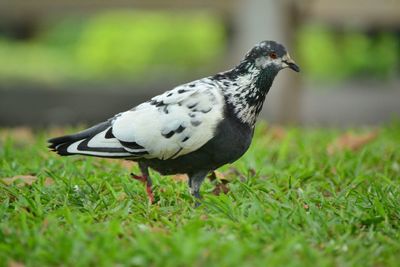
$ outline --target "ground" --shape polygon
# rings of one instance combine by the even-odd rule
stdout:
[[[394,122],[379,128],[337,129],[283,128],[259,125],[254,141],[246,155],[234,164],[221,169],[217,177],[227,184],[228,191],[215,180],[205,182],[202,191],[204,199],[197,209],[182,176],[162,177],[152,171],[157,202],[152,206],[148,203],[143,185],[131,179],[129,173],[139,171],[136,165],[121,161],[78,157],[60,157],[47,151],[45,141],[47,137],[58,134],[59,130],[32,132],[26,129],[0,130],[0,266],[241,266],[397,266],[400,261],[400,122]],[[229,192],[216,195],[222,188]]]

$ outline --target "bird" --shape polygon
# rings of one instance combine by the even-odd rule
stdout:
[[[149,168],[163,175],[184,174],[188,175],[188,185],[191,193],[199,202],[201,198],[200,188],[207,175],[222,166],[236,161],[249,149],[254,133],[256,120],[262,109],[265,98],[270,89],[275,78],[280,70],[288,68],[296,72],[301,70],[291,57],[283,45],[275,41],[261,41],[252,47],[235,67],[223,72],[180,85],[130,109],[120,113],[92,127],[74,134],[48,139],[50,149],[62,156],[79,155],[130,160],[138,163],[141,175],[131,173],[131,177],[144,183],[149,201],[155,202]]]

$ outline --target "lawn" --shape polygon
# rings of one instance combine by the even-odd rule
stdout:
[[[400,266],[400,122],[394,122],[379,128],[329,129],[259,126],[250,150],[235,164],[221,168],[217,174],[218,180],[206,181],[202,189],[204,198],[200,207],[195,208],[183,176],[163,177],[152,171],[157,203],[151,206],[148,202],[143,185],[131,179],[129,173],[138,171],[137,166],[128,162],[80,157],[60,157],[47,151],[45,140],[59,129],[31,133],[28,129],[0,130],[0,266],[277,266]],[[227,193],[215,194],[223,189],[222,182],[227,184]]]

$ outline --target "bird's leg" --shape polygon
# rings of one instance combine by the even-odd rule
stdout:
[[[146,188],[146,192],[148,196],[150,203],[153,203],[154,201],[154,195],[152,189],[152,181],[149,174],[148,169],[148,167],[142,163],[139,163],[139,167],[141,171],[142,175],[141,176],[131,173],[131,177],[145,184]]]
[[[192,193],[192,179],[190,175],[188,175],[188,181],[189,191],[191,195]]]
[[[208,171],[201,171],[191,174],[189,174],[189,185],[191,192],[191,193],[197,200],[201,199],[200,190],[201,185],[206,177],[208,173]],[[201,204],[198,202],[196,202],[196,206],[198,206]]]

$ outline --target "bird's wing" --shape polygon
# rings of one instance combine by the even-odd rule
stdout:
[[[132,154],[147,158],[170,159],[195,151],[206,143],[212,138],[218,123],[223,119],[224,101],[222,94],[215,84],[208,80],[200,80],[196,82],[180,86],[163,94],[155,97],[151,101],[141,104],[133,109],[119,114],[112,120],[110,129],[111,133],[122,145],[124,149]]]

